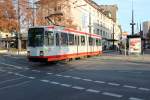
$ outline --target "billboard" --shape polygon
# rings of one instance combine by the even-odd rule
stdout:
[[[141,38],[130,38],[129,41],[129,52],[132,53],[141,53]]]

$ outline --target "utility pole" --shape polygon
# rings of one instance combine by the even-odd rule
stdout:
[[[19,7],[20,3],[19,0],[18,1],[17,5],[18,3],[18,33],[17,38],[18,36],[17,40],[18,38],[18,55],[20,50],[21,52],[21,46],[20,33],[21,32],[20,27],[21,29],[20,20],[20,5]]]
[[[134,18],[134,13],[133,4],[133,0],[132,1],[132,22],[130,23],[132,31],[132,35],[134,35],[134,25],[135,27]]]
[[[91,20],[91,11],[89,14],[89,33],[92,33],[92,29]]]
[[[114,34],[115,36],[114,27],[114,23],[113,25],[113,49],[115,49],[114,46],[115,42],[114,44],[115,40],[115,38]]]
[[[32,19],[33,17],[32,21],[32,25],[35,26],[35,10],[37,9],[34,5],[34,0],[32,2],[32,7],[31,8],[27,8],[27,9],[31,9],[32,11]],[[30,3],[30,2],[29,1],[29,3]]]

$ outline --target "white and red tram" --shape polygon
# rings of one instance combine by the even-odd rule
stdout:
[[[100,35],[85,33],[87,32],[82,32],[71,29],[59,27],[60,26],[42,26],[40,27],[33,27],[29,28],[28,35],[28,46],[27,53],[29,61],[40,62],[47,61],[55,61],[68,59],[73,58],[79,58],[85,56],[92,56],[102,54],[102,48],[101,37]]]

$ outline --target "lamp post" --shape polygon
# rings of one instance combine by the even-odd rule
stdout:
[[[113,51],[115,48],[115,42],[114,44],[115,40],[115,36],[114,27],[114,23],[113,26]]]
[[[21,46],[20,33],[21,32],[20,29],[21,28],[20,21],[20,8],[19,4],[20,4],[19,0],[18,1],[18,36],[17,34],[18,38],[18,55],[21,50]]]
[[[135,27],[134,18],[134,13],[133,4],[133,0],[132,1],[132,22],[130,23],[132,31],[132,35],[134,35],[134,25]]]

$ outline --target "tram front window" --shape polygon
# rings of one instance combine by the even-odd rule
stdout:
[[[28,32],[28,46],[34,47],[35,46],[43,46],[44,40],[44,28],[30,28]]]

